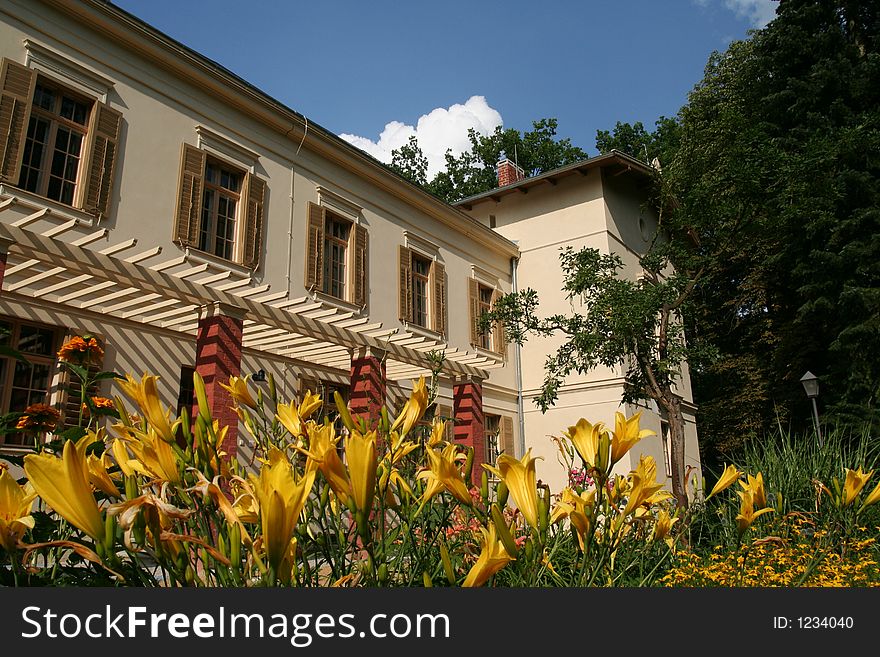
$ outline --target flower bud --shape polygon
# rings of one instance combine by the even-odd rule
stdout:
[[[456,582],[455,574],[445,542],[441,542],[440,545],[441,560],[446,577],[449,584],[454,586]]]
[[[497,499],[499,506],[503,507],[506,506],[509,494],[509,490],[503,480],[497,486],[496,491]]]
[[[497,534],[505,549],[511,557],[516,558],[518,553],[518,549],[515,541],[509,530],[500,508],[497,504],[493,504],[491,508],[491,513],[492,519],[495,525]]]
[[[423,586],[427,588],[433,587],[433,583],[430,576],[427,572],[428,571],[423,571]]]

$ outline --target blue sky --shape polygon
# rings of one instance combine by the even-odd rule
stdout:
[[[769,21],[777,2],[769,0],[547,0],[543,2],[462,0],[392,2],[388,0],[350,1],[248,0],[245,12],[241,0],[114,0],[119,6],[181,42],[221,64],[325,128],[343,136],[380,159],[388,159],[391,150],[415,133],[432,161],[432,173],[445,147],[464,148],[467,126],[490,132],[498,123],[525,131],[536,118],[557,117],[560,135],[594,154],[596,129],[611,129],[616,121],[641,121],[648,127],[661,115],[674,115],[701,77],[708,55]]]

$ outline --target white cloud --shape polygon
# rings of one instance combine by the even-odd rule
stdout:
[[[456,156],[469,148],[468,131],[471,127],[481,134],[487,135],[503,124],[500,112],[489,106],[484,96],[472,96],[463,104],[455,104],[447,108],[437,108],[419,118],[416,127],[396,121],[388,122],[377,140],[350,134],[341,134],[340,137],[385,163],[390,163],[392,151],[407,143],[411,136],[415,136],[428,161],[428,179],[432,178],[437,172],[445,168],[445,151],[450,148]]]
[[[755,28],[762,28],[775,18],[775,10],[779,0],[724,0],[724,4],[726,8],[736,13],[738,17],[747,18]],[[694,4],[703,7],[709,6],[711,0],[692,0]]]
[[[725,0],[725,5],[739,16],[748,18],[754,27],[758,28],[762,28],[775,18],[775,13],[777,0]]]

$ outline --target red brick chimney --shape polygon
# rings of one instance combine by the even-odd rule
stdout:
[[[515,183],[525,178],[524,170],[513,162],[508,159],[503,150],[500,154],[500,158],[496,166],[498,187],[503,187]]]

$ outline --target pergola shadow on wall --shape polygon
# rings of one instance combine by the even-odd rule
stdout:
[[[386,383],[431,375],[428,352],[444,353],[442,374],[454,381],[456,436],[468,442],[483,438],[480,383],[489,376],[489,370],[503,366],[503,361],[372,321],[369,316],[343,310],[308,296],[290,298],[289,290],[274,291],[247,275],[183,253],[163,258],[161,245],[140,251],[135,238],[112,244],[109,231],[91,220],[32,203],[0,188],[0,271],[2,294],[28,302],[51,304],[74,313],[86,310],[141,325],[146,333],[153,329],[176,332],[196,342],[195,364],[205,380],[213,415],[230,426],[226,447],[229,454],[236,452],[238,419],[231,410],[231,397],[219,384],[240,373],[242,349],[248,349],[306,367],[317,366],[345,372],[351,379],[351,407],[353,412],[370,416],[384,400]],[[480,413],[472,413],[474,395],[479,395]]]

